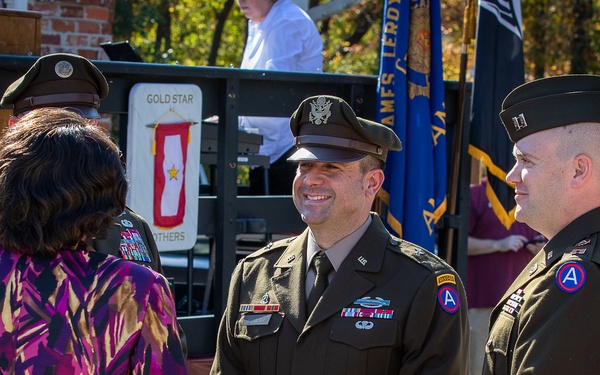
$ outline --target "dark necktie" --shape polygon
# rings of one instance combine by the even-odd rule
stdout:
[[[325,253],[320,252],[313,257],[313,265],[316,271],[316,276],[314,285],[310,293],[309,297],[307,301],[307,315],[309,316],[327,287],[329,283],[328,279],[328,275],[333,269],[332,265]]]

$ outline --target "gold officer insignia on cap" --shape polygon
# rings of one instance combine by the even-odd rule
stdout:
[[[311,111],[309,117],[310,122],[316,125],[326,124],[328,119],[331,115],[331,108],[332,102],[327,100],[323,97],[319,96],[311,104],[310,102],[311,107]]]
[[[55,71],[58,76],[62,78],[66,78],[70,77],[73,73],[74,70],[72,64],[67,61],[62,60],[58,62],[55,66]]]
[[[517,116],[513,117],[512,120],[516,130],[517,131],[524,129],[526,126],[527,128],[527,123],[526,121],[523,113],[522,113]]]

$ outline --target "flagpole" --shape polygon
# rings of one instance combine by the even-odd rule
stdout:
[[[458,105],[456,125],[454,134],[451,167],[449,178],[448,191],[448,202],[447,213],[452,217],[458,212],[457,208],[462,150],[463,125],[464,119],[464,103],[466,95],[466,75],[468,59],[468,53],[471,42],[475,37],[476,15],[476,9],[473,5],[473,0],[468,0],[464,10],[463,27],[459,76],[458,87]],[[452,264],[453,252],[454,233],[455,227],[451,224],[448,228],[446,239],[446,260],[448,264]]]

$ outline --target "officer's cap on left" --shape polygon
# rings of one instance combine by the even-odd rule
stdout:
[[[402,149],[401,142],[392,129],[384,125],[358,117],[349,105],[343,99],[333,96],[321,95],[307,98],[299,106],[292,116],[290,122],[290,129],[294,137],[294,142],[298,150],[287,160],[292,161],[350,162],[359,160],[369,155],[386,162],[388,150],[394,150],[398,151]]]
[[[46,107],[61,107],[72,109],[87,118],[100,118],[97,110],[100,105],[100,100],[108,95],[108,83],[99,69],[87,59],[81,56],[65,53],[58,53],[41,56],[25,74],[10,85],[5,92],[0,103],[3,106],[12,108],[15,115],[37,108]]]
[[[515,143],[521,139],[531,134],[548,129],[580,123],[600,123],[600,76],[594,75],[584,75],[574,74],[539,79],[521,85],[508,94],[503,103],[500,117],[506,129],[511,140]]]

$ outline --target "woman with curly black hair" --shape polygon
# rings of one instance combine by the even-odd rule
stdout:
[[[163,373],[163,368],[174,374],[187,374],[177,328],[174,303],[166,279],[161,275],[140,265],[91,250],[85,243],[86,239],[102,238],[124,208],[128,184],[117,147],[99,127],[88,125],[85,119],[71,111],[54,108],[35,109],[20,119],[17,125],[6,129],[0,141],[0,373],[114,374],[137,373]]]

